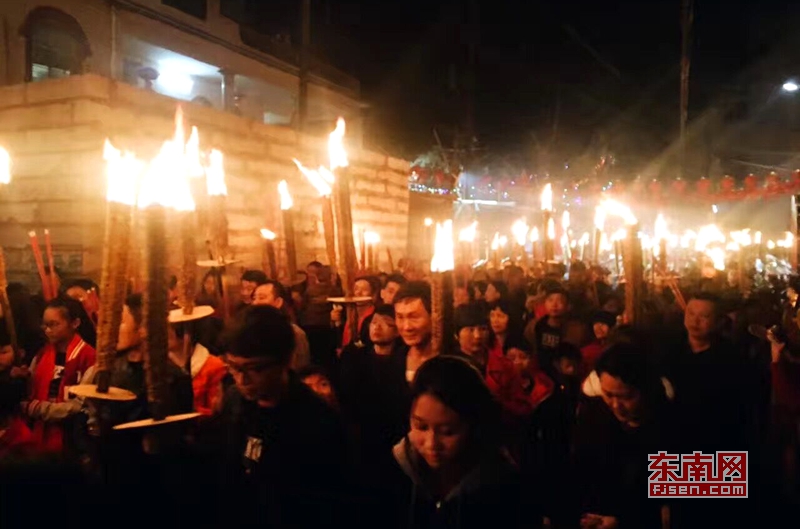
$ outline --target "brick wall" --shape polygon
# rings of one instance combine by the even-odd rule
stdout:
[[[0,244],[5,248],[10,280],[36,284],[35,268],[27,239],[28,230],[51,229],[56,263],[69,276],[99,277],[104,216],[104,163],[102,159],[103,141],[109,137],[117,148],[135,151],[142,159],[149,160],[172,134],[176,101],[92,74],[45,82],[0,88],[0,143],[8,149],[12,158],[12,184],[0,187]],[[227,202],[231,251],[249,267],[261,267],[260,228],[265,227],[282,234],[276,182],[285,178],[295,199],[298,260],[300,266],[312,259],[327,261],[321,226],[321,210],[314,190],[299,174],[290,158],[296,157],[311,167],[327,161],[327,139],[300,135],[289,129],[266,125],[203,107],[183,104],[187,124],[199,127],[202,150],[217,148],[224,152],[229,194]],[[380,260],[385,269],[387,245],[396,261],[406,253],[409,194],[406,180],[409,167],[407,162],[363,150],[349,149],[354,227],[376,230],[382,237]],[[200,248],[207,235],[201,227],[196,237]]]

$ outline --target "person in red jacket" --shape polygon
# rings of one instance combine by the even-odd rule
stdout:
[[[616,316],[610,312],[602,311],[597,311],[592,318],[592,327],[595,340],[581,348],[581,376],[585,377],[594,370],[595,365],[602,352],[607,348],[609,335],[611,330],[616,324]]]
[[[487,316],[482,303],[473,303],[456,308],[454,317],[458,340],[457,349],[452,355],[465,359],[478,369],[484,376],[487,385],[492,393],[501,404],[508,419],[529,414],[534,410],[522,388],[522,380],[515,370],[511,361],[506,358],[502,350],[489,350],[487,346],[488,334]]]
[[[199,326],[208,321],[214,310],[212,306],[199,306],[194,308],[192,315],[184,315],[182,309],[177,309],[170,312],[168,336],[169,356],[172,361],[191,375],[195,411],[204,415],[210,415],[220,407],[223,393],[223,386],[222,382],[227,372],[225,364],[220,358],[210,354],[209,350],[196,339],[201,335]]]
[[[79,400],[70,398],[68,391],[69,386],[90,383],[94,375],[94,366],[96,358],[95,349],[83,340],[78,331],[86,315],[80,302],[64,297],[54,299],[47,304],[43,316],[43,326],[49,343],[38,352],[31,365],[32,380],[30,398],[24,407],[29,418],[33,420],[33,437],[38,449],[45,452],[61,452],[64,448],[65,438],[64,434],[70,423],[80,412],[82,404]]]

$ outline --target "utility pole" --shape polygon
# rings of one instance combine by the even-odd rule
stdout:
[[[680,173],[683,178],[685,176],[687,157],[687,152],[686,131],[688,116],[689,88],[689,81],[691,62],[691,34],[693,22],[693,0],[681,0],[681,20],[682,38],[680,72],[680,135],[679,139],[680,159]]]
[[[302,4],[301,17],[301,39],[300,62],[298,109],[298,116],[297,127],[299,131],[305,131],[307,125],[308,111],[308,83],[310,55],[309,51],[310,45],[310,36],[311,0],[301,0]]]

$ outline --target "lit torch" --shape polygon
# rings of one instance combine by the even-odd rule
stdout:
[[[128,252],[132,230],[132,222],[133,208],[136,202],[137,186],[144,165],[130,152],[123,155],[106,139],[104,157],[106,163],[107,197],[106,220],[100,288],[101,294],[98,316],[96,369],[98,373],[97,384],[97,392],[109,394],[110,365],[116,351],[123,306],[126,293]]]
[[[267,274],[270,279],[277,281],[278,277],[276,255],[274,244],[276,238],[276,234],[270,230],[266,229],[260,229],[261,236],[265,242],[264,252],[263,267],[265,274]]]
[[[572,259],[571,242],[569,234],[570,224],[571,226],[569,211],[564,211],[562,215],[562,228],[563,232],[562,239],[562,251],[565,264],[569,265]]]
[[[431,316],[432,328],[431,345],[433,354],[446,354],[451,350],[454,331],[453,318],[454,307],[453,298],[453,281],[452,272],[454,268],[452,221],[448,220],[443,223],[437,223],[433,257],[431,262],[432,312]]]
[[[376,259],[377,252],[376,251],[376,246],[380,243],[381,239],[380,235],[378,233],[371,231],[364,231],[364,243],[367,249],[367,268],[372,272],[377,272],[378,269]]]
[[[328,258],[330,266],[335,269],[337,263],[336,252],[336,236],[334,224],[333,206],[331,198],[335,178],[332,172],[326,168],[321,166],[316,171],[305,167],[296,159],[293,160],[301,172],[318,192],[320,197],[322,212],[322,220]]]
[[[462,264],[472,264],[472,249],[476,238],[478,222],[475,221],[467,227],[461,230],[459,234],[460,258]]]
[[[599,264],[600,260],[600,251],[602,236],[604,228],[606,214],[604,209],[600,206],[595,209],[594,226],[593,256],[596,263]]]
[[[553,206],[553,195],[552,186],[549,182],[544,188],[541,195],[541,206],[543,217],[543,222],[542,229],[546,232],[547,236],[544,241],[544,254],[545,261],[550,261],[554,260],[555,225],[553,224],[551,229]]]
[[[294,203],[288,189],[287,181],[283,180],[278,183],[278,190],[280,197],[280,206],[282,214],[282,221],[284,229],[288,272],[287,274],[290,284],[294,281],[297,271],[295,236],[293,213],[292,208]]]
[[[520,263],[523,268],[527,269],[527,261],[526,257],[525,246],[529,230],[529,227],[524,218],[518,219],[520,220],[515,221],[511,228],[512,234],[515,240],[514,248],[520,257]],[[512,263],[514,260],[514,252],[512,249]]]
[[[192,212],[195,208],[185,168],[184,146],[173,142],[165,142],[160,153],[154,158],[144,176],[138,198],[138,205],[143,211],[145,217],[147,278],[144,294],[144,316],[147,335],[145,355],[145,363],[148,401],[153,420],[160,421],[166,418],[165,402],[168,389],[167,372],[168,352],[167,323],[168,311],[168,252],[166,218],[168,209],[180,212]],[[181,274],[186,282],[192,273],[186,269],[186,259],[184,259]],[[189,243],[184,240],[181,244],[185,252]],[[197,263],[191,263],[191,268],[195,267]]]

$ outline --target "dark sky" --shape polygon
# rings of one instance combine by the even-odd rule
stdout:
[[[572,159],[584,153],[607,149],[622,157],[647,159],[671,145],[678,133],[680,34],[680,0],[561,0],[557,1],[465,0],[312,0],[314,44],[319,55],[361,79],[363,100],[369,104],[369,140],[371,147],[410,157],[434,146],[434,128],[447,148],[452,146],[457,132],[469,129],[468,108],[474,108],[474,130],[481,152],[494,163],[498,159],[529,166],[539,163],[544,152],[549,158]],[[727,94],[740,90],[748,72],[770,55],[786,33],[796,33],[796,9],[776,0],[696,0],[691,91],[691,116],[699,116]],[[256,1],[261,19],[290,20],[298,13],[299,0]],[[798,71],[777,71],[767,73],[777,84]],[[474,65],[470,67],[469,42],[476,43]]]

